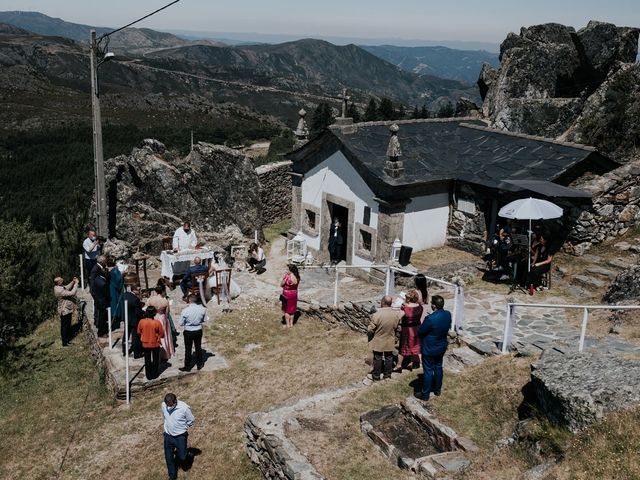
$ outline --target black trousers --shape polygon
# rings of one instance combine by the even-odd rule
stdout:
[[[137,329],[137,325],[129,325],[128,329],[129,337],[129,352],[133,352],[135,359],[143,355],[143,349]],[[123,334],[122,343],[122,351],[124,357],[125,351],[125,339]]]
[[[71,338],[71,330],[72,312],[64,315],[60,315],[61,325],[61,329],[60,329],[62,344],[64,346],[70,342]]]
[[[384,377],[390,379],[393,368],[393,351],[381,352],[373,351],[373,370],[372,374],[374,379],[378,379],[380,375],[383,371],[383,362],[384,364]],[[383,355],[384,357],[384,363],[383,360]]]
[[[190,368],[193,366],[192,359],[192,347],[195,347],[196,364],[201,366],[204,362],[201,345],[202,337],[202,330],[192,331],[184,330],[183,334],[184,338],[185,350],[185,368]]]
[[[256,259],[252,257],[251,256],[248,260],[249,265],[253,268],[257,270],[259,270],[263,269],[266,265],[266,259],[259,261]]]
[[[329,244],[329,250],[330,258],[331,262],[340,262],[342,254],[342,245],[335,241],[330,241]]]
[[[148,380],[156,379],[159,375],[160,357],[160,347],[152,348],[148,348],[144,347],[145,367],[145,374]]]
[[[95,305],[95,319],[97,330],[99,336],[103,336],[108,334],[108,316],[106,307],[101,308],[97,304],[93,304]]]
[[[550,270],[550,264],[545,264],[545,265],[534,267],[533,265],[528,273],[527,271],[526,280],[524,286],[527,287],[531,285],[537,287],[541,285],[542,281],[542,275]]]

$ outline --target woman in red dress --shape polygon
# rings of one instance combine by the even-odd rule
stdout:
[[[404,313],[401,322],[400,351],[398,358],[398,366],[395,371],[399,373],[402,371],[404,361],[410,362],[408,369],[411,371],[414,365],[420,365],[420,340],[418,336],[418,329],[421,323],[423,308],[418,302],[418,292],[413,289],[406,292],[405,301],[401,308]]]
[[[289,263],[287,272],[283,277],[281,282],[282,292],[281,296],[282,304],[282,310],[284,314],[285,325],[288,329],[293,326],[294,318],[297,311],[298,288],[300,280],[300,278],[297,266]]]

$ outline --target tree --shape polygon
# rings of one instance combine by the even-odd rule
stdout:
[[[349,117],[353,119],[354,123],[357,123],[361,121],[361,116],[358,109],[357,108],[354,103],[352,103],[348,106],[347,111],[347,117]]]
[[[364,114],[364,122],[375,121],[379,119],[378,107],[374,98],[371,98],[367,107]]]
[[[399,107],[397,114],[397,119],[404,119],[406,116],[406,110],[404,105],[402,103]]]
[[[425,103],[423,105],[420,112],[420,118],[423,119],[429,118],[430,116],[429,112]]]
[[[394,109],[392,101],[389,98],[383,97],[378,108],[379,115],[379,119],[384,120],[393,120],[395,117],[394,113]]]
[[[411,118],[413,119],[417,119],[421,118],[420,116],[420,112],[418,107],[417,104],[414,108],[413,113]]]
[[[311,134],[315,136],[322,132],[330,125],[334,122],[333,110],[329,104],[325,102],[321,102],[316,108],[313,113],[311,120],[310,129]]]
[[[450,101],[447,101],[447,102],[441,105],[436,113],[436,117],[439,118],[446,118],[453,117],[455,113],[455,109]]]

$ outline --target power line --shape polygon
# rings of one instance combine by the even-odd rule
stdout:
[[[115,33],[131,26],[165,9],[174,4],[179,2],[181,0],[174,0],[174,1],[148,14],[124,26],[104,34],[98,38],[98,42],[111,35]]]

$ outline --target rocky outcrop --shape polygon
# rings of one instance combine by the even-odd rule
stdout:
[[[256,168],[258,178],[260,187],[260,196],[262,207],[262,220],[265,225],[271,224],[283,219],[291,217],[292,186],[290,173],[291,171],[291,161],[284,161],[263,165]]]
[[[564,426],[570,430],[576,432],[603,418],[611,412],[636,407],[640,402],[640,362],[626,359],[617,355],[589,352],[563,354],[553,349],[545,350],[540,360],[533,364],[531,376],[532,388],[527,390],[533,397],[525,399],[533,403],[553,422]]]
[[[573,246],[574,253],[582,253],[590,248],[591,244],[596,244],[606,240],[610,240],[625,233],[640,220],[640,159],[618,168],[604,175],[574,185],[579,189],[590,192],[593,196],[592,201],[592,207],[577,214],[577,220],[568,238]]]
[[[477,104],[471,100],[465,97],[461,97],[456,101],[455,112],[455,117],[468,117],[473,116],[480,117],[480,110]]]
[[[145,140],[141,148],[134,149],[130,155],[122,155],[105,161],[105,170],[109,188],[110,220],[110,230],[114,236],[144,250],[159,250],[161,237],[172,235],[175,229],[188,219],[200,237],[206,238],[205,232],[225,232],[226,236],[234,238],[243,234],[252,236],[255,229],[260,230],[263,225],[257,175],[250,159],[235,150],[223,146],[200,143],[185,158],[179,158],[167,151],[162,143],[154,140]]]
[[[640,265],[633,265],[619,274],[604,296],[602,300],[612,303],[617,303],[621,301],[640,298]]]
[[[519,35],[510,33],[502,44],[500,53],[501,65],[498,71],[489,66],[484,67],[477,82],[483,101],[483,113],[496,127],[529,134],[555,137],[571,131],[571,139],[594,145],[604,150],[597,134],[597,127],[589,124],[588,120],[594,117],[587,112],[596,112],[619,103],[613,94],[619,82],[614,80],[621,65],[628,64],[627,69],[631,68],[637,56],[639,29],[618,27],[612,24],[592,21],[584,28],[576,32],[573,28],[553,23],[522,28]],[[612,116],[623,122],[622,112],[613,110],[608,115],[600,116],[595,122],[612,123]],[[635,77],[624,75],[631,94],[640,84]],[[585,117],[579,125],[573,125],[582,113]],[[592,100],[590,96],[598,90],[597,98]]]

